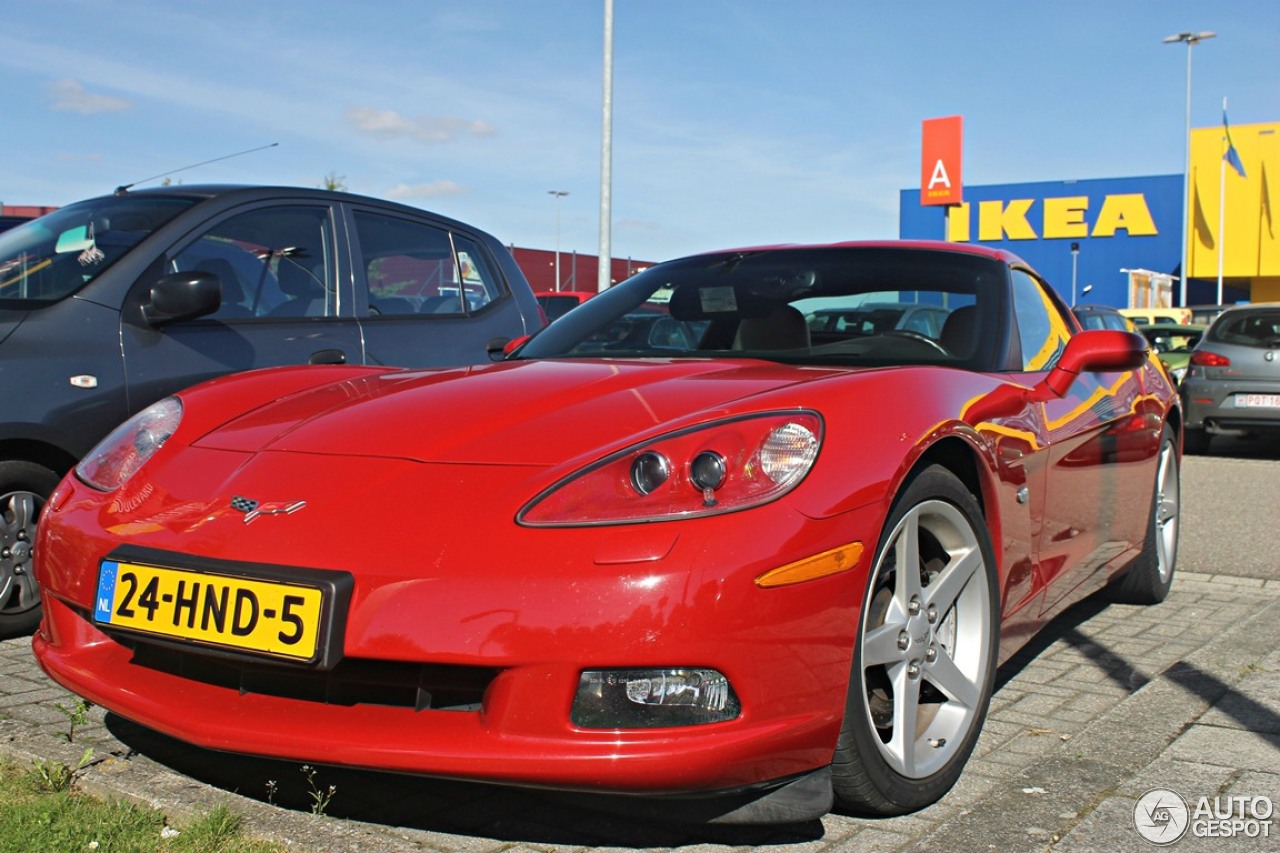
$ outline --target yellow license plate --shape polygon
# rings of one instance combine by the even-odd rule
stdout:
[[[105,560],[101,562],[94,617],[98,623],[159,636],[308,662],[316,657],[325,602],[322,589],[299,584],[153,566],[123,561]]]

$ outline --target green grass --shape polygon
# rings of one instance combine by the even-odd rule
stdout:
[[[279,853],[286,848],[243,836],[240,817],[221,805],[185,824],[171,825],[162,812],[128,803],[102,801],[78,792],[73,782],[66,790],[51,790],[47,773],[6,760],[0,762],[0,853],[70,853],[74,851],[96,851],[100,853],[149,853],[156,850],[171,853]]]

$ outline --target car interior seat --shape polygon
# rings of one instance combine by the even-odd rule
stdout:
[[[245,292],[232,264],[227,260],[219,258],[201,260],[195,265],[195,270],[213,274],[219,279],[221,286],[221,305],[214,316],[222,318],[252,317],[252,312],[245,305]]]
[[[767,316],[757,318],[753,317],[743,318],[739,323],[733,346],[734,350],[765,350],[804,349],[810,347],[810,338],[808,326],[804,316],[798,309],[790,305],[777,305]]]
[[[977,306],[969,305],[956,308],[947,317],[942,326],[939,336],[941,345],[951,354],[959,358],[967,358],[973,355],[977,340]]]
[[[278,266],[277,275],[280,289],[289,299],[272,309],[269,316],[276,317],[298,317],[323,316],[325,307],[324,290],[322,283],[305,267],[287,258],[282,258]]]

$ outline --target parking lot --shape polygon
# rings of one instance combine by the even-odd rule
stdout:
[[[297,764],[235,757],[197,750],[99,712],[66,743],[67,718],[54,704],[73,700],[41,675],[23,638],[0,643],[0,750],[25,761],[53,756],[71,763],[91,744],[100,760],[83,775],[82,788],[102,795],[128,797],[158,805],[176,821],[223,801],[245,816],[250,830],[306,851],[401,850],[462,851],[674,848],[830,851],[893,850],[1141,850],[1149,846],[1134,828],[1134,803],[1156,787],[1177,790],[1190,802],[1202,796],[1280,797],[1280,574],[1264,531],[1275,529],[1274,507],[1280,504],[1280,448],[1234,441],[1215,447],[1215,456],[1187,458],[1183,474],[1183,526],[1178,581],[1165,604],[1147,608],[1089,600],[1073,608],[1002,668],[983,737],[959,784],[940,803],[911,816],[875,821],[830,814],[820,822],[782,828],[688,826],[669,821],[674,811],[585,796],[516,790],[322,767],[309,776]],[[1270,838],[1188,838],[1177,845],[1187,849],[1274,850]],[[322,816],[314,816],[315,795],[331,788]]]

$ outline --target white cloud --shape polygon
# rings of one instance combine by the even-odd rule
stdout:
[[[495,132],[494,126],[482,120],[434,116],[409,118],[391,110],[380,110],[369,107],[350,107],[345,114],[346,121],[360,132],[384,138],[407,138],[426,143],[450,142],[463,135],[481,137],[492,136]]]
[[[53,100],[53,109],[88,114],[125,111],[131,108],[131,103],[124,99],[107,95],[92,93],[86,90],[78,80],[66,79],[50,83],[47,88]]]
[[[387,197],[393,199],[432,198],[461,195],[470,192],[469,189],[449,180],[439,180],[434,182],[419,184],[399,184],[391,188],[387,193]]]

